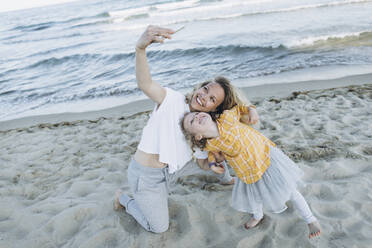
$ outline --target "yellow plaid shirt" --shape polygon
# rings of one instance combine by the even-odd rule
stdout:
[[[259,180],[270,165],[270,146],[276,146],[273,142],[256,130],[249,126],[240,122],[241,112],[242,114],[250,112],[247,106],[236,106],[229,110],[225,110],[222,115],[218,118],[217,123],[220,136],[212,139],[208,139],[205,150],[209,151],[208,156],[209,162],[214,162],[215,158],[211,152],[216,152],[220,151],[224,153],[225,157],[229,164],[234,170],[237,176],[244,182],[248,184],[254,183]]]

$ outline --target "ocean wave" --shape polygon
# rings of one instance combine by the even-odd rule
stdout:
[[[284,45],[272,46],[255,46],[233,45],[225,45],[227,46],[205,47],[201,47],[186,49],[162,50],[152,51],[148,52],[148,57],[151,58],[155,57],[158,59],[163,59],[166,57],[177,57],[197,55],[207,54],[211,54],[214,56],[221,54],[240,54],[244,52],[256,51],[257,52],[271,52],[275,53],[275,51],[282,51],[288,49]]]
[[[26,69],[31,69],[41,67],[51,67],[64,64],[67,63],[95,63],[98,61],[103,62],[101,63],[108,62],[113,62],[126,59],[133,59],[134,57],[134,52],[130,53],[122,54],[109,55],[99,54],[75,54],[59,58],[53,57],[46,59],[41,60],[25,68]]]
[[[17,30],[28,32],[34,31],[38,31],[50,28],[57,25],[72,23],[81,21],[86,20],[94,19],[98,19],[110,17],[109,13],[108,12],[104,12],[96,15],[79,17],[70,18],[65,20],[48,22],[40,23],[25,25],[21,25],[14,27],[10,29],[12,31]]]
[[[183,23],[201,21],[205,21],[229,19],[237,18],[255,15],[275,14],[280,13],[292,12],[310,9],[340,6],[354,4],[359,4],[371,2],[371,0],[347,0],[339,2],[340,1],[325,3],[302,5],[287,8],[271,9],[244,12],[222,15],[218,10],[227,8],[251,5],[257,2],[251,2],[253,1],[245,2],[230,2],[213,5],[199,4],[200,1],[189,1],[192,2],[188,7],[182,8],[178,5],[181,8],[163,8],[169,11],[160,11],[162,6],[142,7],[117,11],[108,12],[110,17],[112,17],[114,23],[122,22],[133,19],[157,17],[167,17],[176,16],[178,20],[172,19],[161,25],[169,25],[179,23]],[[196,12],[202,13],[202,16],[198,17],[193,17]],[[217,11],[214,15],[211,10]],[[211,15],[210,16],[206,16],[205,12]],[[189,17],[188,14],[192,14]]]
[[[289,43],[288,46],[290,48],[297,48],[295,49],[308,48],[318,49],[327,48],[338,48],[342,47],[361,46],[372,46],[372,31],[360,31],[362,32],[349,33],[337,34],[321,36],[311,37],[306,38],[296,41]]]
[[[102,55],[98,54],[73,54],[75,55],[66,56],[59,58],[53,57],[39,61],[25,68],[27,69],[31,69],[39,67],[51,67],[71,62],[77,63],[86,61],[91,60],[98,60],[102,58]]]
[[[273,14],[289,12],[302,11],[300,10],[310,9],[321,8],[339,6],[353,4],[358,4],[363,3],[372,2],[371,0],[346,0],[348,1],[338,2],[333,2],[321,4],[302,5],[288,8],[263,10],[259,11],[244,13],[237,13],[228,15],[220,16],[222,15],[216,16],[197,18],[189,21],[205,21],[220,20],[237,18],[258,15]]]
[[[0,92],[0,96],[2,96],[2,97],[7,95],[12,94],[18,91],[14,90],[6,90],[8,91]]]
[[[149,14],[145,13],[141,13],[141,14],[132,15],[126,18],[126,20],[133,20],[138,19],[145,18],[149,17]]]
[[[42,51],[35,53],[32,54],[26,57],[29,58],[34,57],[41,56],[53,53],[64,51],[71,49],[73,49],[81,47],[86,46],[93,43],[94,42],[82,42],[77,44],[66,46],[60,47],[43,51]]]
[[[59,99],[54,102],[59,102],[83,100],[97,98],[102,98],[116,96],[125,96],[135,94],[140,92],[141,91],[136,85],[133,89],[129,89],[114,87],[100,87],[92,88],[85,92],[80,94],[76,94],[71,96],[67,98]]]
[[[264,47],[256,46],[228,45],[227,46],[207,47],[202,47],[186,49],[164,50],[149,51],[147,54],[150,59],[181,58],[184,56],[198,56],[208,54],[239,54],[245,52],[253,51],[260,52],[266,52],[270,51],[274,53],[277,51],[282,51],[287,48],[283,45],[275,46],[262,46]],[[41,67],[51,67],[69,63],[94,63],[98,62],[111,64],[120,61],[126,60],[130,61],[134,59],[135,55],[134,51],[134,52],[109,55],[101,54],[75,54],[59,58],[53,57],[45,59],[38,61],[33,64],[28,66],[23,69],[31,69]]]
[[[364,31],[362,32],[312,37],[301,39],[297,41],[287,42],[286,44],[246,46],[247,45],[228,45],[208,47],[198,47],[185,49],[163,50],[150,50],[147,54],[149,59],[155,59],[164,60],[181,58],[186,57],[212,56],[237,55],[250,53],[253,52],[257,54],[281,54],[284,52],[290,52],[291,50],[312,49],[320,49],[329,48],[336,49],[341,47],[366,46],[372,46],[372,31]],[[69,63],[74,64],[82,63],[87,64],[93,64],[97,62],[111,64],[121,61],[132,61],[135,56],[135,52],[111,54],[74,54],[58,58],[59,57],[52,57],[38,61],[24,68],[18,69],[20,70],[47,67],[51,67]],[[53,50],[47,51],[30,55],[30,56],[35,57],[41,55],[46,55],[52,52],[64,50],[81,46],[84,46],[90,43],[80,43],[72,46],[62,47]]]
[[[132,8],[121,10],[108,12],[108,13],[110,17],[123,18],[123,19],[130,18],[133,16],[144,15],[148,14],[149,16],[150,12],[160,11],[166,11],[177,10],[183,8],[189,8],[193,6],[199,2],[199,0],[189,0],[185,1],[174,2],[168,3],[158,4],[142,7]]]
[[[13,39],[19,38],[23,36],[23,34],[16,34],[18,35],[14,35],[3,37],[5,38],[0,38],[0,41],[6,41],[4,42],[9,41]],[[11,43],[10,41],[9,43]]]
[[[242,16],[257,15],[264,14],[281,13],[298,11],[302,10],[309,9],[321,8],[338,6],[354,4],[359,4],[363,3],[372,2],[371,0],[347,0],[341,2],[335,1],[337,2],[323,3],[317,4],[303,5],[287,8],[268,10],[259,11],[250,13],[243,14]]]
[[[84,27],[95,26],[106,24],[109,24],[113,22],[110,20],[98,20],[100,21],[96,21],[83,23],[78,24],[67,27],[66,28],[67,30],[71,29],[75,29]]]
[[[28,31],[37,31],[46,29],[51,27],[55,25],[57,23],[55,22],[44,22],[46,23],[42,23],[27,25],[23,25],[17,26],[11,29],[12,30],[19,30],[27,32]]]
[[[53,40],[57,40],[71,38],[79,36],[83,36],[82,35],[81,33],[74,33],[72,34],[65,35],[59,36],[55,36],[47,38],[33,39],[29,39],[15,40],[5,41],[4,44],[11,44],[22,43],[26,43],[42,41]]]

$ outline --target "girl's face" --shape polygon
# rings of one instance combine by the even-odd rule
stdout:
[[[223,88],[217,83],[213,82],[212,82],[195,91],[192,97],[190,104],[191,111],[210,112],[211,112],[215,111],[218,106],[223,102],[225,95]]]
[[[202,112],[190,112],[192,113],[188,113],[184,119],[183,125],[185,130],[191,134],[195,136],[199,135],[203,136],[208,133],[215,124],[211,117],[208,113]]]

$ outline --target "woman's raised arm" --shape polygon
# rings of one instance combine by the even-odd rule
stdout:
[[[173,30],[150,25],[141,36],[137,42],[136,47],[136,76],[138,87],[151,99],[160,105],[165,97],[166,93],[165,89],[158,83],[153,81],[151,75],[147,59],[146,52],[146,48],[152,43],[163,43],[165,39],[171,39],[171,35],[175,32]]]

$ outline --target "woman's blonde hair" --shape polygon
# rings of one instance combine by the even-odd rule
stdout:
[[[215,119],[225,110],[230,109],[236,105],[249,105],[249,103],[241,91],[234,87],[228,79],[222,76],[217,76],[219,77],[216,77],[212,80],[208,80],[196,86],[192,92],[186,95],[186,103],[190,105],[193,94],[194,96],[195,91],[209,84],[210,83],[217,83],[223,88],[225,95],[223,102],[218,106],[214,112],[210,112],[211,116]]]

